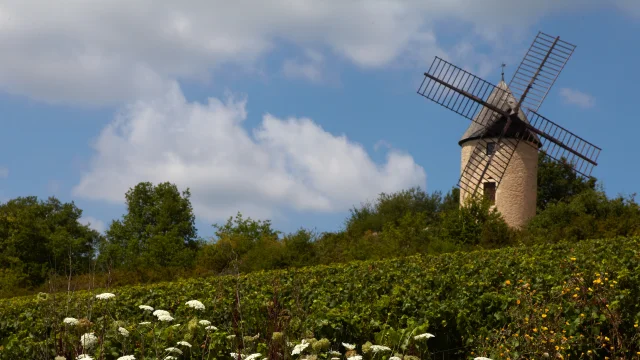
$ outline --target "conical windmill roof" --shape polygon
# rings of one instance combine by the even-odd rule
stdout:
[[[483,106],[481,110],[476,116],[459,141],[459,145],[462,145],[463,143],[483,137],[497,137],[501,132],[506,122],[505,118],[494,111]],[[516,105],[517,101],[506,83],[502,80],[492,92],[487,100],[487,102],[506,111],[508,111]],[[514,137],[518,127],[511,126],[510,129],[514,131],[507,131],[504,137]],[[530,123],[521,109],[518,115],[519,119],[528,124]],[[533,142],[540,144],[540,139],[534,134]]]

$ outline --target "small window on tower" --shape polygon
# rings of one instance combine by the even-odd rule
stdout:
[[[492,155],[495,151],[495,142],[488,142],[486,145],[486,155],[488,156]]]
[[[491,204],[495,204],[496,188],[496,183],[494,182],[485,182],[484,185],[484,189],[483,193],[485,198],[489,200]]]

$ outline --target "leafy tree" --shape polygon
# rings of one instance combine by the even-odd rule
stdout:
[[[279,241],[279,232],[272,229],[270,221],[254,220],[250,218],[244,218],[239,211],[235,217],[230,217],[224,225],[216,224],[212,225],[216,229],[214,241],[205,245],[202,252],[198,258],[198,265],[213,273],[225,273],[238,271],[248,271],[281,267],[282,261],[282,245]]]
[[[573,172],[570,162],[569,164],[564,157],[558,162],[548,157],[541,151],[539,154],[537,180],[538,185],[537,198],[537,210],[541,211],[551,204],[561,201],[567,201],[572,197],[585,191],[591,189],[595,189],[596,179],[593,177],[587,180]]]
[[[7,281],[26,287],[37,285],[43,282],[51,272],[61,274],[70,272],[75,273],[88,270],[93,259],[95,246],[101,237],[99,233],[78,222],[82,215],[82,211],[73,203],[63,203],[54,197],[50,197],[45,201],[40,201],[34,196],[16,198],[0,205],[0,266],[3,270],[3,278]]]
[[[132,269],[166,267],[183,267],[192,265],[198,243],[196,239],[197,233],[195,226],[195,219],[190,201],[190,193],[188,189],[180,193],[176,185],[166,182],[155,186],[149,182],[141,182],[126,193],[127,212],[122,219],[113,221],[106,233],[106,240],[101,247],[101,260],[103,264],[115,267],[126,267]]]

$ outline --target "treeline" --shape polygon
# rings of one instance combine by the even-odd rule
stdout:
[[[246,218],[239,213],[222,224],[215,224],[215,238],[203,239],[198,237],[188,189],[182,192],[172,183],[140,183],[126,193],[127,212],[121,218],[112,222],[103,235],[78,222],[82,212],[74,203],[63,203],[52,197],[43,202],[34,197],[15,198],[0,205],[0,296],[11,296],[37,291],[119,285],[205,275],[213,275],[403,256],[419,253],[438,253],[523,244],[553,243],[563,239],[575,241],[591,238],[640,235],[640,208],[632,195],[608,198],[595,179],[585,180],[576,176],[566,163],[551,162],[541,156],[539,160],[537,214],[525,228],[517,230],[508,227],[499,213],[486,202],[475,202],[460,208],[458,191],[455,187],[445,194],[438,192],[427,193],[418,188],[380,195],[376,200],[353,208],[340,231],[319,233],[304,228],[285,234],[273,229],[271,221]]]

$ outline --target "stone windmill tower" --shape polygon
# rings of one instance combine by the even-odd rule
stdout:
[[[492,172],[483,177],[478,187],[479,193],[489,199],[502,215],[506,223],[513,227],[522,227],[536,212],[537,184],[538,152],[537,147],[540,143],[538,136],[531,136],[530,145],[522,142],[516,144],[517,136],[513,131],[508,131],[499,139],[502,124],[494,124],[493,128],[480,125],[484,117],[489,116],[490,109],[483,108],[462,136],[458,143],[461,147],[461,176],[465,174],[465,169],[472,157],[483,165],[487,163],[490,156],[494,156],[494,163],[512,156],[500,180],[500,188],[496,187],[498,179]],[[497,86],[495,91],[489,97],[489,102],[494,104],[505,103],[504,99],[499,99],[500,95],[507,97],[506,103],[517,103],[507,84],[502,80]],[[473,180],[463,178],[465,185],[460,187],[460,204],[463,205],[467,198],[472,195],[470,190],[476,185]],[[519,119],[524,122],[529,123],[524,113],[520,111]],[[510,146],[515,146],[513,153],[509,155],[509,149],[503,145],[508,142]],[[476,147],[482,151],[474,154]],[[502,140],[503,146],[497,146]]]
[[[511,227],[521,227],[536,213],[538,151],[556,161],[566,159],[576,173],[589,178],[601,149],[553,122],[537,112],[574,50],[575,46],[552,36],[539,32],[508,85],[503,80],[496,86],[438,57],[435,58],[418,91],[420,95],[469,119],[472,123],[459,141],[461,148],[461,173],[459,182],[461,205],[468,197],[484,197],[491,200]]]

